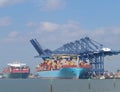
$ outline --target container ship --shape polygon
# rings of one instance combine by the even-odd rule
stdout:
[[[28,77],[30,73],[30,67],[23,63],[17,62],[12,62],[14,63],[9,63],[8,66],[3,69],[3,78],[28,78]]]
[[[89,73],[90,75],[91,66],[89,62],[85,62],[78,59],[80,58],[76,55],[66,55],[61,54],[59,55],[54,55],[50,58],[48,57],[44,58],[44,62],[39,64],[36,68],[37,73],[38,77],[43,78],[60,78],[71,79],[71,78],[73,79],[86,78],[90,76]]]

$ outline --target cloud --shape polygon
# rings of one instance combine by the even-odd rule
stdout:
[[[21,36],[19,32],[15,31],[10,31],[12,32],[8,33],[7,37],[3,39],[3,42],[6,43],[11,43],[16,42],[14,43],[18,42],[19,37]]]
[[[39,26],[38,24],[38,29],[36,30],[40,31],[53,32],[58,31],[62,31],[60,32],[65,31],[63,32],[68,31],[74,32],[76,30],[80,30],[80,27],[78,22],[71,21],[67,22],[69,23],[61,24],[50,22],[46,22],[48,21],[44,22],[40,22]]]
[[[80,23],[75,21],[70,21],[66,23],[62,24],[51,22],[45,21],[47,22],[41,22],[37,25],[35,30],[31,32],[31,37],[37,38],[39,39],[41,43],[45,45],[45,43],[47,47],[49,45],[47,45],[48,43],[51,48],[53,43],[54,44],[53,48],[56,48],[67,42],[74,41],[86,36],[87,36],[96,41],[99,43],[103,44],[105,47],[109,47],[115,49],[119,47],[120,43],[118,43],[120,38],[119,36],[120,34],[120,30],[119,32],[120,28],[118,27],[113,27],[103,28],[99,28],[94,30],[90,30],[82,29]],[[55,44],[56,43],[58,44]]]
[[[86,34],[86,31],[82,29],[81,28],[79,23],[74,21],[70,21],[66,23],[62,24],[51,22],[45,21],[47,22],[41,22],[37,25],[35,30],[31,32],[31,37],[37,38],[40,39],[43,44],[49,43],[48,44],[50,45],[55,44],[54,46],[56,45],[56,47],[60,46],[60,45],[65,43],[71,41],[78,39],[81,39],[79,38],[84,36],[82,36],[85,32]],[[57,43],[57,46],[56,44],[54,43]]]
[[[89,36],[96,41],[102,44],[106,47],[107,47],[114,49],[118,49],[116,48],[120,49],[119,47],[120,43],[119,44],[120,34],[120,30],[119,32],[120,28],[120,27],[107,27],[105,28],[99,28],[95,30],[91,30],[89,35],[87,36]]]
[[[40,2],[40,6],[41,10],[46,11],[52,11],[64,8],[66,3],[66,0],[41,0]]]
[[[13,4],[19,3],[25,1],[23,0],[0,0],[0,7],[1,7]]]
[[[52,22],[46,21],[45,21],[38,23],[32,22],[28,22],[28,26],[30,26],[31,27],[27,27],[29,31],[27,32],[23,32],[19,33],[18,31],[13,31],[9,33],[7,37],[7,41],[16,42],[20,42],[18,41],[25,42],[29,42],[29,40],[33,38],[37,38],[44,47],[47,48],[53,49],[57,48],[66,43],[69,42],[81,39],[83,37],[87,36],[96,41],[99,43],[103,44],[105,47],[109,47],[113,49],[119,48],[120,44],[119,42],[120,36],[119,38],[120,32],[120,27],[116,27],[100,28],[93,30],[88,30],[81,28],[81,26],[79,22],[73,21],[68,21],[68,22],[63,24]]]
[[[2,17],[4,18],[0,18],[0,24],[1,28],[3,26],[9,26],[11,24],[11,20],[10,17]]]
[[[57,30],[58,30],[58,29],[60,25],[55,23],[47,22],[41,22],[39,26],[38,30],[42,31],[53,32]]]
[[[9,33],[8,36],[8,37],[13,38],[15,38],[19,36],[19,32],[15,31],[13,31]]]
[[[36,26],[36,23],[29,21],[31,22],[29,22],[25,25],[28,27],[32,27]]]
[[[4,44],[11,44],[9,45],[13,44],[16,45],[20,44],[24,44],[29,43],[29,41],[31,38],[33,34],[31,36],[31,33],[27,32],[29,33],[20,32],[20,30],[14,30],[16,31],[12,31],[8,33],[7,34],[4,38],[0,39],[0,42]]]

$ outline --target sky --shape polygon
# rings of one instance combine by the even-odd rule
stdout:
[[[48,48],[52,50],[58,48],[64,44],[68,42],[69,42],[80,39],[83,37],[87,36],[96,41],[102,44],[106,47],[108,47],[114,50],[120,50],[120,14],[119,9],[120,11],[120,0],[67,0],[0,0],[0,70],[1,72],[3,68],[7,66],[7,64],[13,62],[17,61],[25,63],[31,67],[31,71],[34,72],[35,70],[36,65],[40,63],[40,58],[34,58],[34,56],[39,55],[31,44],[29,40],[33,38],[36,38],[44,49]],[[120,55],[116,55],[118,56],[110,56],[105,58],[105,68],[106,70],[115,71],[120,68]]]

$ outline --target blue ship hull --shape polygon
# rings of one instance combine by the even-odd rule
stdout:
[[[42,78],[71,78],[69,79],[73,78],[77,79],[81,77],[81,79],[83,75],[84,77],[84,73],[85,75],[88,70],[89,69],[84,68],[61,68],[60,70],[56,70],[46,71],[41,71],[37,72],[39,77]]]

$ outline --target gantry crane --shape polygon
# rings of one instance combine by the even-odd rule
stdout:
[[[104,57],[109,55],[109,56],[113,55],[117,55],[120,54],[120,49],[119,51],[115,51],[109,48],[107,48],[103,47],[103,44],[101,44],[93,40],[88,37],[84,37],[86,38],[82,38],[79,40],[75,40],[77,41],[67,43],[62,46],[58,48],[53,51],[52,51],[49,49],[47,49],[43,50],[41,46],[37,40],[35,39],[31,39],[30,41],[36,50],[39,54],[38,58],[39,56],[42,57],[44,59],[45,57],[49,57],[53,54],[75,54],[79,55],[79,58],[86,62],[88,60],[89,60],[92,66],[92,72],[96,72],[96,74],[104,73]]]

